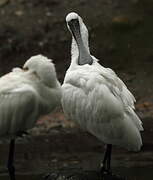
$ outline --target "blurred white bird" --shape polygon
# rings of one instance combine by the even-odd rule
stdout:
[[[66,20],[68,28],[72,35],[71,59],[71,63],[69,68],[66,73],[63,85],[62,86],[62,104],[65,114],[71,119],[78,123],[81,127],[95,136],[106,144],[107,144],[107,147],[103,161],[103,166],[101,169],[102,175],[111,173],[110,163],[111,159],[111,153],[112,145],[117,145],[133,151],[139,151],[142,145],[142,141],[141,136],[139,131],[143,130],[142,123],[134,111],[134,105],[135,99],[121,79],[117,76],[113,70],[104,67],[99,64],[97,59],[90,54],[88,43],[88,31],[80,16],[73,12],[67,15]]]
[[[23,69],[18,68],[14,68],[11,72],[5,75],[0,78],[0,137],[4,137],[8,136],[11,140],[10,144],[10,148],[8,162],[8,168],[11,180],[15,180],[15,170],[13,165],[15,140],[16,136],[20,134],[33,127],[36,121],[39,117],[52,111],[56,106],[60,104],[61,96],[61,87],[59,82],[56,77],[56,73],[54,65],[51,60],[41,55],[37,55],[32,57],[24,63]]]

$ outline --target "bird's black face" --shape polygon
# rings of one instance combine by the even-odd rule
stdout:
[[[81,36],[80,27],[79,19],[73,19],[69,21],[68,24],[73,36],[74,36],[75,40],[76,40],[79,51],[78,64],[81,65],[87,64],[91,65],[93,62],[93,60],[89,53],[85,47],[84,43]]]
[[[72,19],[72,20],[68,22],[68,24],[73,35],[76,41],[77,41],[78,38],[81,38],[80,27],[79,20],[77,19]]]

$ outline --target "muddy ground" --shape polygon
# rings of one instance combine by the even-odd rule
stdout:
[[[100,63],[115,70],[118,75],[124,80],[137,99],[136,110],[144,124],[145,131],[142,133],[144,144],[141,153],[134,153],[115,147],[113,151],[113,169],[118,172],[131,178],[131,179],[152,180],[153,174],[153,99],[152,91],[153,89],[153,28],[152,20],[153,14],[153,2],[150,0],[129,0],[125,1],[119,0],[98,0],[94,1],[90,0],[77,0],[79,1],[66,0],[62,1],[58,0],[33,0],[29,1],[25,0],[0,0],[0,76],[6,73],[16,66],[21,66],[30,56],[41,53],[53,59],[56,66],[58,77],[62,83],[65,72],[69,65],[70,61],[70,48],[71,36],[67,29],[65,22],[65,17],[68,12],[74,11],[79,13],[83,18],[89,30],[90,36],[90,47],[91,51],[100,61]],[[104,145],[94,137],[84,132],[64,118],[63,112],[59,109],[56,112],[38,121],[36,127],[23,139],[17,139],[15,164],[17,171],[17,179],[42,179],[42,175],[52,170],[62,168],[80,168],[90,170],[98,169],[104,150]],[[0,144],[0,180],[9,179],[5,167],[7,159],[8,149],[8,141],[2,140]]]

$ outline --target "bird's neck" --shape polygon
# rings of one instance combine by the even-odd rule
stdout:
[[[90,58],[90,53],[88,44],[88,40],[85,41],[84,42],[82,38],[77,39],[77,42],[73,36],[72,38],[71,53],[71,64],[74,64],[81,65],[82,62],[78,62],[81,60],[85,60]],[[89,63],[85,61],[84,64],[88,64]]]

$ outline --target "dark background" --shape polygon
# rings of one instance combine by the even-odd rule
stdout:
[[[90,36],[90,48],[93,55],[98,58],[103,66],[112,68],[127,85],[137,99],[136,110],[143,122],[145,130],[142,134],[144,143],[141,153],[132,153],[122,149],[114,148],[113,157],[113,167],[123,174],[136,179],[148,180],[152,179],[153,159],[153,97],[152,93],[153,87],[153,0],[147,0],[80,0],[76,1],[72,0],[0,0],[0,75],[7,73],[14,67],[23,65],[26,60],[33,55],[42,54],[50,58],[54,59],[59,80],[63,82],[64,75],[70,63],[70,56],[71,36],[66,26],[65,17],[71,11],[77,12],[83,19],[88,28]],[[65,119],[62,111],[59,108],[56,112],[38,121],[36,127],[31,131],[29,136],[18,140],[16,150],[16,163],[18,178],[36,179],[41,174],[60,167],[69,167],[91,169],[97,169],[102,158],[104,148],[103,144],[91,136],[82,131],[73,124]],[[2,140],[0,143],[0,175],[2,179],[8,179],[8,175],[5,171],[8,149],[8,141]]]

